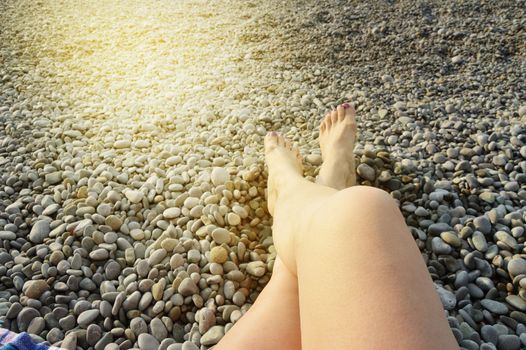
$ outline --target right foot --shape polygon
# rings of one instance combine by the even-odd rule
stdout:
[[[320,134],[319,138],[323,162],[316,183],[340,190],[355,185],[356,181],[355,164],[353,151],[356,138],[356,112],[351,104],[338,105],[336,109],[326,115],[320,126]]]
[[[297,176],[302,177],[303,167],[301,157],[298,149],[292,146],[289,141],[280,134],[274,131],[268,133],[265,138],[265,153],[266,163],[269,169],[268,184],[268,196],[267,200],[269,213],[273,216],[275,203],[279,194],[286,187],[289,180]]]

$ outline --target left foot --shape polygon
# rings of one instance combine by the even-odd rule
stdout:
[[[320,145],[323,161],[316,183],[340,190],[352,186],[356,184],[356,178],[354,156],[353,151],[356,138],[356,113],[352,105],[346,103],[339,106],[334,110],[326,115],[320,126]]]
[[[292,146],[289,141],[277,132],[273,131],[268,133],[265,138],[265,153],[266,163],[269,169],[268,184],[268,198],[267,200],[269,213],[273,216],[275,203],[279,193],[288,185],[290,178],[301,177],[303,172],[303,167],[301,157],[298,149]]]

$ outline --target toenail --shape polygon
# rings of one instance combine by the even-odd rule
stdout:
[[[271,134],[271,136],[275,137],[279,136],[278,135],[276,131],[272,131]]]
[[[346,103],[342,104],[342,106],[346,109],[350,107],[350,104]]]

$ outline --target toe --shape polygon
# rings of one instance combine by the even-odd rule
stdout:
[[[328,112],[325,116],[324,120],[325,126],[327,129],[330,128],[331,124],[331,114],[329,113]]]
[[[292,149],[292,146],[289,140],[288,139],[284,139],[284,144],[287,149],[290,150]]]
[[[278,134],[274,131],[270,132],[269,131],[265,137],[264,142],[265,149],[267,152],[271,150],[273,148],[278,145]]]
[[[285,145],[286,140],[285,139],[281,134],[282,133],[278,133],[277,140],[278,145],[282,147],[285,147],[286,143]]]
[[[348,108],[345,109],[345,117],[349,124],[351,124],[356,131],[356,112],[352,104],[348,104]]]
[[[337,112],[337,119],[338,121],[342,121],[345,117],[345,109],[343,104],[342,104],[338,106],[336,110]]]
[[[331,112],[330,121],[331,119],[331,124],[335,124],[337,122],[338,118],[338,113],[336,109]]]
[[[320,124],[319,128],[321,132],[324,132],[326,128],[325,121],[323,120]]]

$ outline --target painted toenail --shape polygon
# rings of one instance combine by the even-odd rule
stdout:
[[[350,104],[346,103],[342,104],[342,106],[346,109],[350,107]]]
[[[270,134],[272,135],[270,136],[277,137],[278,135],[279,134],[275,131],[272,131]]]

